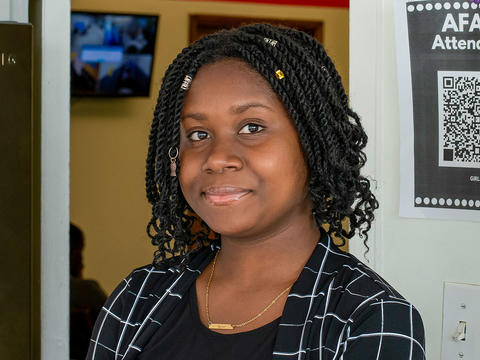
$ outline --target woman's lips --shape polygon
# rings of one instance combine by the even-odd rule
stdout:
[[[219,206],[232,204],[251,192],[251,190],[235,187],[224,186],[220,187],[210,187],[204,190],[202,194],[209,204]]]

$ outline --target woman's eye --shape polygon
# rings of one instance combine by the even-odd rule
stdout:
[[[257,133],[263,130],[265,128],[262,126],[257,124],[251,123],[246,125],[238,132],[241,134],[250,134]]]
[[[200,141],[208,138],[208,134],[206,132],[202,131],[194,131],[188,135],[188,138],[192,141]]]

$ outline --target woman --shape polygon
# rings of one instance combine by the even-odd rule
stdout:
[[[147,161],[146,188],[153,215],[147,232],[157,247],[153,264],[135,270],[120,284],[107,301],[94,330],[87,359],[273,359],[405,359],[424,359],[424,332],[419,312],[380,277],[354,257],[339,250],[330,237],[333,233],[343,239],[352,237],[357,232],[366,240],[377,202],[370,190],[370,182],[359,173],[366,159],[362,151],[367,139],[356,114],[350,109],[338,74],[322,46],[306,34],[291,29],[255,24],[205,37],[182,51],[166,71],[152,123]],[[341,224],[346,218],[348,231]]]

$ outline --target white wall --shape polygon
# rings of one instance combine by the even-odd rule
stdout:
[[[69,359],[69,233],[69,165],[70,91],[69,87],[70,71],[69,63],[70,55],[70,1],[41,0],[41,23],[34,24],[41,27],[42,36],[41,41],[41,360]]]
[[[350,93],[352,106],[361,115],[370,139],[367,153],[370,162],[366,171],[377,179],[380,205],[372,239],[374,248],[372,252],[374,268],[420,310],[426,329],[428,359],[440,359],[441,345],[443,282],[449,281],[480,284],[480,223],[461,221],[444,221],[400,218],[398,214],[400,165],[399,160],[399,113],[398,108],[393,6],[395,0],[350,0]],[[360,258],[363,253],[363,248],[357,245],[351,249]]]
[[[24,22],[28,22],[28,0],[0,0],[0,21],[11,21]]]
[[[12,0],[0,0],[0,21],[9,21],[10,19],[10,1]]]

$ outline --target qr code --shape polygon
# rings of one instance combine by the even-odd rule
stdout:
[[[439,166],[450,167],[480,168],[480,72],[452,71],[438,71],[438,88],[439,140]]]

